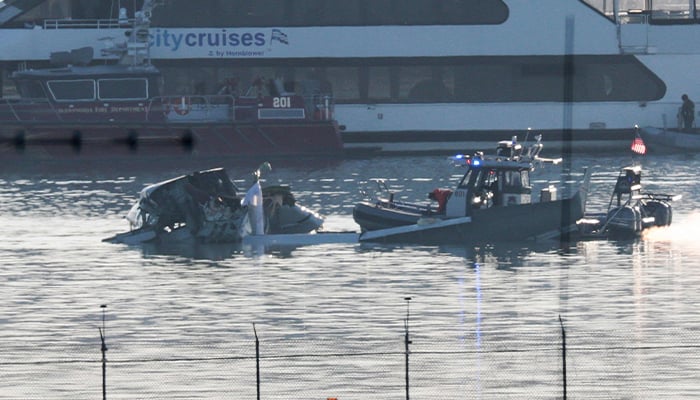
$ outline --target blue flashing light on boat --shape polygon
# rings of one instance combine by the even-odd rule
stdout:
[[[469,155],[461,154],[457,154],[457,155],[449,157],[450,160],[456,165],[469,165],[470,163],[470,157]]]

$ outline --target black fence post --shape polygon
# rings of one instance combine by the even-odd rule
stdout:
[[[573,51],[574,41],[574,17],[570,15],[566,17],[565,26],[565,51],[563,71],[564,78],[563,87],[563,97],[564,101],[562,150],[563,166],[564,171],[567,175],[567,181],[571,175],[573,128],[573,99],[574,59]],[[568,226],[563,225],[559,243],[562,247],[569,244],[571,239],[571,233]],[[562,222],[566,221],[566,225],[570,219],[572,211],[569,206],[564,206],[561,212]]]
[[[106,365],[107,361],[106,356],[107,349],[106,342],[105,315],[106,305],[99,305],[102,309],[102,327],[98,328],[100,335],[101,342],[102,366],[102,399],[106,400]]]
[[[406,316],[404,325],[405,329],[405,391],[405,396],[406,400],[409,400],[409,356],[410,352],[409,345],[411,342],[409,338],[409,306],[411,297],[407,297],[403,299],[407,301]]]
[[[567,400],[567,387],[566,364],[566,334],[561,315],[559,315],[559,320],[561,328],[562,342],[562,371],[563,371],[562,375],[563,383],[563,400]]]
[[[256,386],[257,400],[260,400],[260,368],[259,345],[259,341],[254,322],[253,324],[254,333],[255,337],[256,359]]]

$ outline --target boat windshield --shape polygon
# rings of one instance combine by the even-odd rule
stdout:
[[[459,183],[458,188],[470,188],[473,190],[480,190],[484,188],[495,188],[498,180],[498,171],[494,169],[484,168],[479,168],[475,169],[471,169],[467,172]]]
[[[478,181],[480,180],[480,176],[482,171],[482,169],[472,169],[470,168],[460,181],[457,187],[460,188],[466,188],[469,184],[469,182]],[[474,179],[472,179],[472,176],[474,176]]]
[[[483,180],[482,182],[478,182],[479,186],[480,187],[491,188],[495,188],[497,183],[497,171],[495,170],[489,170],[487,174],[483,174]]]
[[[42,87],[40,82],[32,80],[21,80],[16,82],[16,86],[17,90],[22,98],[33,99],[46,99],[47,97],[46,93]]]
[[[527,170],[518,171],[516,170],[509,171],[504,171],[503,177],[504,181],[504,188],[530,188],[529,175]]]

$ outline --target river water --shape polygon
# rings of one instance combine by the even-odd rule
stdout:
[[[404,335],[408,324],[411,338],[411,398],[560,398],[565,389],[571,398],[695,398],[700,391],[698,343],[700,322],[700,250],[697,246],[700,186],[696,185],[700,160],[692,156],[649,156],[635,159],[644,166],[643,183],[647,191],[682,194],[682,200],[674,204],[673,225],[632,241],[543,242],[502,243],[485,246],[381,246],[319,236],[318,243],[301,245],[231,245],[176,247],[134,247],[104,243],[100,240],[127,229],[125,214],[143,186],[198,169],[223,166],[241,189],[247,187],[255,163],[233,163],[227,160],[130,159],[115,161],[13,162],[0,173],[0,276],[3,300],[0,304],[0,399],[97,398],[102,394],[99,328],[104,327],[107,341],[107,395],[111,398],[255,398],[255,333],[261,342],[262,398],[406,398]],[[357,232],[351,210],[372,178],[384,178],[401,199],[423,199],[435,187],[451,187],[462,175],[441,156],[400,156],[274,162],[264,182],[289,184],[300,203],[326,216],[325,232]],[[594,168],[590,211],[604,211],[620,167],[633,161],[632,155],[582,155],[533,173],[535,189],[553,178],[562,187],[581,179],[583,167]],[[561,327],[567,330],[567,390],[563,382]]]

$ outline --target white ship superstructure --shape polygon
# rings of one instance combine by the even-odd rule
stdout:
[[[342,136],[347,147],[374,145],[388,151],[462,150],[474,142],[486,142],[530,128],[544,135],[553,146],[571,144],[573,148],[620,149],[632,139],[634,125],[673,125],[682,93],[700,100],[700,87],[692,80],[700,64],[700,21],[695,0],[479,0],[448,1],[436,9],[435,2],[425,0],[385,1],[348,0],[341,2],[306,0],[255,1],[251,0],[201,1],[164,0],[154,13],[149,34],[151,60],[164,74],[164,86],[172,91],[196,88],[213,94],[227,78],[247,83],[260,76],[291,92],[303,81],[313,78],[333,92],[336,118],[345,129]],[[130,29],[119,22],[133,17],[132,10],[105,0],[102,8],[93,4],[94,18],[75,18],[84,2],[52,2],[54,14],[41,15],[40,10],[51,11],[46,2],[7,0],[1,10],[0,65],[4,72],[5,96],[11,96],[7,76],[13,70],[45,64],[51,52],[104,44],[123,36]],[[11,18],[3,15],[11,6],[21,10],[30,11]]]

